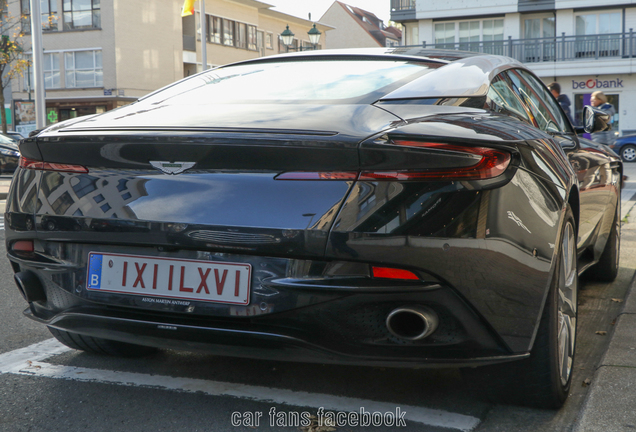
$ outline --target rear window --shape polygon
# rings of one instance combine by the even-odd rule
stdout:
[[[310,60],[306,61],[292,61],[270,62],[222,67],[197,75],[149,96],[144,102],[157,104],[169,100],[171,104],[232,103],[277,102],[314,103],[328,101],[332,103],[369,103],[442,65],[437,63],[424,62],[375,60]]]

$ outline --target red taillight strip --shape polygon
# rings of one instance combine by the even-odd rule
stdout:
[[[473,165],[458,167],[438,169],[419,169],[378,171],[346,172],[287,172],[276,175],[275,180],[345,180],[386,181],[449,180],[485,180],[500,176],[508,167],[511,160],[511,154],[507,151],[477,146],[472,147],[455,144],[402,140],[393,140],[390,145],[428,149],[442,152],[450,152],[481,157]]]
[[[21,156],[19,166],[26,169],[41,170],[62,172],[83,173],[87,173],[89,172],[87,168],[83,166],[79,165],[62,164],[45,162],[31,159]]]
[[[286,172],[280,174],[275,177],[275,180],[346,180],[356,180],[358,176],[358,172]]]
[[[398,145],[444,150],[478,155],[482,158],[475,164],[471,166],[441,169],[390,171],[362,171],[359,180],[450,180],[454,179],[463,180],[481,180],[493,178],[503,173],[510,163],[511,155],[507,152],[485,147],[472,147],[441,143],[420,142],[412,141],[398,141],[393,142]]]
[[[413,280],[419,280],[418,276],[412,272],[407,270],[392,268],[378,267],[372,266],[373,277],[376,278],[394,279]]]

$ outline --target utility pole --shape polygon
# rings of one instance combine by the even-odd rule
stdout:
[[[31,16],[32,54],[34,73],[35,107],[36,117],[36,129],[40,129],[46,126],[46,116],[45,95],[43,69],[43,53],[41,15],[40,6],[40,0],[30,0]]]

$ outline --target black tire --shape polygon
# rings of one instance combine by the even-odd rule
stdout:
[[[616,212],[607,241],[598,263],[589,268],[587,272],[594,280],[604,282],[611,282],[615,280],[618,274],[620,257],[620,233],[621,229],[620,212],[620,198],[619,196]]]
[[[70,348],[84,351],[89,353],[122,357],[140,357],[149,355],[154,353],[158,350],[156,348],[99,338],[82,335],[61,330],[49,326],[48,328],[52,335],[60,342]]]
[[[621,159],[626,162],[632,162],[636,161],[636,147],[632,145],[626,145],[621,148],[620,153]]]
[[[576,232],[574,218],[568,207],[558,252],[557,272],[552,283],[541,318],[536,338],[529,358],[519,361],[477,368],[463,369],[462,373],[469,386],[474,388],[477,393],[499,403],[523,405],[539,408],[558,409],[563,405],[569,393],[572,377],[576,331],[578,276],[576,265]]]

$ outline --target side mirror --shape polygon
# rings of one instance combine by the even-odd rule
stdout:
[[[592,133],[604,131],[611,129],[610,120],[610,116],[605,112],[599,109],[589,106],[585,106],[583,109],[584,126],[583,126],[585,133]]]

